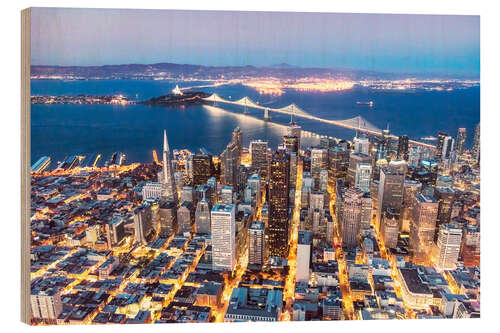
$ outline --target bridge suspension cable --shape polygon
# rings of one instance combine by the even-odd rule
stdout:
[[[371,123],[359,115],[350,119],[340,120],[333,120],[325,119],[309,114],[294,103],[284,107],[278,108],[272,108],[260,105],[259,103],[255,102],[246,96],[235,101],[228,100],[221,97],[218,94],[215,93],[202,99],[206,101],[215,103],[219,102],[243,106],[245,107],[245,113],[247,113],[247,108],[249,107],[264,110],[267,115],[267,119],[269,119],[269,112],[281,113],[290,115],[292,122],[294,116],[317,121],[357,131],[375,135],[381,135],[381,129]],[[421,142],[410,140],[411,143],[423,146],[429,148],[435,148],[434,146]],[[390,136],[397,139],[397,137],[393,135]]]

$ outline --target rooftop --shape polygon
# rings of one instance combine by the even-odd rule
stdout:
[[[225,212],[229,213],[233,210],[234,206],[233,204],[221,204],[219,203],[214,206],[212,210],[214,212]]]

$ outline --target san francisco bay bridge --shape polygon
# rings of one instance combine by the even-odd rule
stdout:
[[[340,120],[333,120],[321,118],[308,113],[294,103],[281,108],[270,108],[253,101],[248,96],[234,101],[222,98],[217,94],[215,93],[202,99],[206,101],[215,103],[222,103],[243,106],[245,109],[245,113],[248,113],[248,108],[260,109],[264,110],[264,120],[270,120],[270,112],[285,114],[289,115],[292,117],[299,117],[333,125],[360,132],[378,136],[382,136],[382,130],[375,126],[359,115],[350,119]],[[415,140],[409,140],[409,144],[421,146],[427,148],[436,148],[433,145]],[[389,134],[388,136],[394,139],[398,139],[397,135]]]

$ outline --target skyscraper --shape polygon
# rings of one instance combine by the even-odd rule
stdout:
[[[165,201],[159,208],[160,227],[161,233],[169,236],[170,235],[177,232],[177,206],[176,202],[172,201]]]
[[[348,171],[347,172],[346,183],[350,186],[355,186],[355,180],[358,164],[362,163],[371,165],[371,156],[366,154],[360,153],[351,153],[350,155]]]
[[[194,210],[193,203],[189,201],[184,201],[179,207],[177,210],[177,217],[178,227],[179,233],[190,232],[191,232],[192,226],[194,222]]]
[[[327,165],[327,154],[326,156],[327,151],[324,149],[318,148],[315,148],[311,149],[311,174],[313,178],[315,181],[315,189],[319,189],[319,178],[321,170],[326,169]]]
[[[211,223],[212,245],[212,268],[216,270],[233,271],[236,263],[235,248],[235,206],[232,204],[216,204],[211,211]]]
[[[383,214],[383,218],[381,229],[381,234],[386,248],[396,248],[397,244],[399,232],[400,220],[400,214],[392,208],[388,207],[386,211]]]
[[[413,216],[413,211],[415,203],[415,198],[416,194],[420,193],[422,187],[422,183],[413,180],[405,179],[404,184],[403,207],[401,214],[401,231],[409,232],[410,228],[410,221]]]
[[[288,124],[290,125],[286,127],[286,136],[295,137],[298,139],[298,152],[300,151],[301,143],[301,126],[298,125],[293,121]]]
[[[283,136],[283,145],[290,151],[288,152],[293,152],[298,153],[299,147],[299,140],[297,137],[293,136]]]
[[[408,148],[409,150],[408,144],[409,140],[407,135],[403,135],[398,138],[398,143],[397,158],[402,159],[406,160],[407,162],[409,157],[408,152]]]
[[[438,203],[438,211],[436,225],[436,232],[434,237],[434,241],[437,241],[439,230],[441,225],[450,223],[453,204],[455,200],[455,191],[448,187],[436,187],[434,191],[434,196]]]
[[[298,157],[298,153],[292,152],[290,154],[289,152],[290,164],[289,187],[290,189],[291,190],[296,188],[297,174]]]
[[[345,179],[346,177],[349,164],[349,151],[341,147],[335,147],[328,150],[329,180],[330,184],[336,184],[337,179]]]
[[[298,231],[297,257],[296,258],[296,282],[308,283],[310,274],[310,267],[311,255],[313,236],[311,232],[303,230]]]
[[[318,188],[319,190],[325,192],[323,193],[327,193],[328,187],[328,170],[324,170],[324,169],[320,171],[319,184]]]
[[[353,248],[357,246],[359,233],[361,228],[362,206],[362,199],[364,192],[356,188],[351,187],[345,191],[342,207],[342,213],[341,234],[343,247],[349,248]]]
[[[450,136],[448,136],[443,139],[443,145],[441,155],[441,160],[446,161],[444,160],[448,160],[452,158],[452,152],[454,151],[455,147],[455,140]]]
[[[251,157],[251,165],[253,169],[257,171],[263,180],[267,180],[268,157],[267,159],[268,149],[268,141],[255,140],[257,141],[251,141],[249,149]]]
[[[212,177],[214,169],[211,155],[201,154],[197,154],[193,156],[193,186],[198,186],[204,184],[206,184],[209,178]]]
[[[221,179],[222,183],[229,186],[236,187],[237,183],[237,179],[239,163],[241,160],[240,149],[235,141],[231,141],[223,152],[220,157],[221,163]]]
[[[468,267],[479,266],[480,262],[480,229],[478,225],[473,225],[467,224],[463,230],[462,243],[461,251],[461,255],[463,259],[464,265]]]
[[[369,192],[370,190],[371,176],[371,164],[367,163],[358,163],[357,166],[356,170],[354,186],[364,192]]]
[[[269,185],[269,214],[268,229],[267,233],[268,237],[268,247],[269,255],[284,258],[288,257],[288,236],[289,192],[289,163],[287,155],[284,151],[276,151],[272,156],[270,164]]]
[[[260,221],[253,221],[248,230],[248,265],[261,265],[265,264],[265,224]]]
[[[195,213],[195,217],[196,233],[208,234],[211,230],[211,218],[210,205],[207,199],[203,198],[197,204]]]
[[[148,239],[148,235],[153,231],[153,224],[151,208],[149,203],[145,202],[140,206],[134,209],[134,222],[135,238],[135,242],[141,244],[147,244]]]
[[[386,130],[382,130],[382,135],[380,139],[378,144],[377,151],[376,159],[378,160],[380,159],[384,159],[388,158],[392,148],[391,146],[392,140],[390,134],[388,126]]]
[[[449,136],[447,133],[442,132],[438,132],[438,141],[436,147],[436,153],[435,158],[439,161],[441,160],[444,143],[445,138]]]
[[[223,152],[220,157],[221,163],[221,181],[225,184],[231,186],[236,187],[238,180],[238,171],[241,164],[242,150],[243,150],[242,143],[242,136],[240,128],[236,127],[232,133],[232,137],[226,148]]]
[[[435,228],[438,210],[438,202],[432,197],[426,196],[422,194],[417,194],[415,198],[415,205],[413,211],[413,218],[410,223],[410,231],[409,248],[414,260],[418,262],[425,261],[429,254],[434,240]]]
[[[421,153],[420,147],[411,147],[410,149],[409,147],[408,158],[408,165],[412,167],[420,167]]]
[[[463,154],[465,147],[467,135],[466,128],[459,128],[458,131],[456,143],[456,150],[459,155]]]
[[[163,155],[163,177],[162,182],[165,189],[165,197],[170,200],[177,202],[178,198],[177,189],[174,178],[174,173],[170,156],[170,150],[169,145],[167,139],[166,130],[164,130]]]
[[[221,199],[222,203],[229,204],[233,203],[233,188],[230,186],[224,186],[221,190]]]
[[[459,256],[461,246],[462,236],[462,228],[449,224],[442,224],[439,229],[437,240],[437,244],[438,252],[439,253],[437,267],[443,270],[452,270],[456,268],[456,264]]]
[[[475,130],[473,142],[472,154],[474,159],[478,161],[480,160],[480,124],[478,123],[475,128]]]
[[[260,204],[261,200],[261,179],[259,175],[257,174],[253,174],[248,178],[247,182],[248,186],[252,188],[252,195],[255,195],[255,199],[257,204]]]
[[[243,150],[242,133],[239,127],[237,127],[233,130],[232,134],[232,138],[231,143],[232,143],[236,146],[237,152],[237,165],[239,166],[241,163],[242,154]]]
[[[367,137],[363,134],[362,136],[358,137],[356,136],[353,141],[354,141],[354,153],[359,153],[367,155],[369,155],[369,151],[370,143]]]
[[[383,213],[390,207],[400,212],[402,207],[403,202],[404,180],[405,176],[396,169],[390,168],[381,169],[378,192],[377,225],[379,231],[381,226],[380,225]]]
[[[373,202],[373,200],[370,192],[366,192],[361,199],[362,203],[362,207],[361,218],[360,226],[361,230],[366,230],[370,229],[372,216]]]

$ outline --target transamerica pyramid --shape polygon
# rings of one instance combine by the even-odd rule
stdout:
[[[170,155],[170,151],[166,134],[166,130],[164,130],[163,156],[163,177],[162,182],[164,189],[164,196],[169,200],[177,202],[178,200],[177,188],[175,183],[173,170]]]

